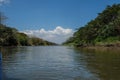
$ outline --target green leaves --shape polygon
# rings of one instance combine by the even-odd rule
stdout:
[[[16,30],[12,28],[7,27],[4,25],[0,24],[0,45],[5,46],[14,46],[18,44],[17,41],[16,34]]]
[[[39,38],[33,37],[32,38],[23,33],[19,33],[16,29],[8,27],[4,26],[6,25],[0,24],[0,46],[31,46],[35,45],[33,46],[44,45],[57,45],[54,43],[43,40]]]
[[[98,43],[102,43],[103,44],[109,42],[110,44],[110,40],[112,42],[120,41],[120,39],[117,37],[120,37],[120,4],[115,4],[111,6],[107,6],[105,10],[101,13],[99,13],[99,14],[95,19],[90,21],[91,22],[87,22],[89,23],[83,27],[79,28],[74,34],[72,40],[71,38],[66,41],[66,43],[75,43],[75,45],[94,45]]]

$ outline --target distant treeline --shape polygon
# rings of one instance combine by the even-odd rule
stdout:
[[[98,16],[93,20],[92,20],[85,25],[86,26],[81,27],[74,33],[73,37],[71,37],[65,42],[62,44],[81,46],[120,46],[120,4],[114,4],[111,6],[107,6],[105,10],[101,13],[98,13]]]
[[[30,37],[23,33],[18,32],[18,30],[14,28],[8,27],[7,26],[2,24],[1,22],[0,24],[0,46],[32,46],[47,45],[57,45],[55,43],[49,42],[45,40],[35,37]]]

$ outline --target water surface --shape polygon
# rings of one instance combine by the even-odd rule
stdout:
[[[77,49],[69,47],[61,46],[39,46],[35,47],[5,47],[1,49],[3,57],[2,60],[2,65],[3,77],[4,79],[2,80],[119,80],[120,78],[120,53],[116,51],[117,52],[108,51],[110,50],[104,51],[100,51],[85,49]]]

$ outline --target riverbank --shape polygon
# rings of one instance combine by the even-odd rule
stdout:
[[[84,52],[98,53],[114,53],[118,54],[120,51],[120,47],[114,46],[107,47],[105,46],[88,46],[84,47],[75,47],[78,49]]]

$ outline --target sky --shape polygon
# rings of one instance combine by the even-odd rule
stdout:
[[[52,42],[61,43],[63,42],[71,36],[72,36],[75,30],[87,24],[88,22],[96,17],[98,13],[102,12],[106,7],[108,5],[116,4],[120,3],[120,0],[0,0],[0,11],[4,13],[4,15],[8,17],[8,21],[7,19],[4,23],[11,27],[13,27],[17,29],[21,32],[23,32],[31,36],[31,35],[34,36],[42,38]]]

